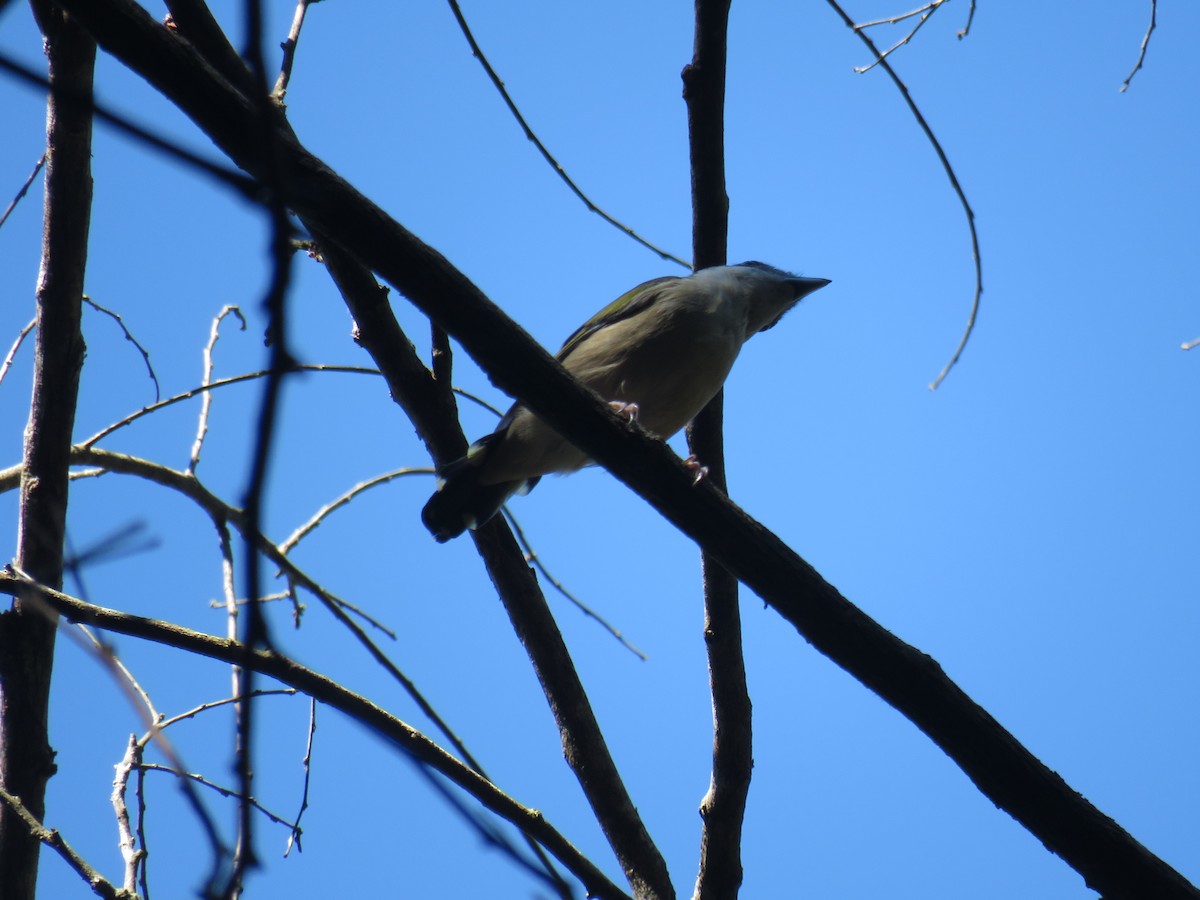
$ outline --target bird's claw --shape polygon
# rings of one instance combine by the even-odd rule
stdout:
[[[629,423],[636,422],[639,414],[639,407],[636,402],[614,401],[610,401],[608,405],[619,415],[626,417]]]
[[[708,467],[701,464],[696,455],[692,454],[683,461],[685,466],[694,473],[693,485],[698,484],[708,475],[709,471]]]

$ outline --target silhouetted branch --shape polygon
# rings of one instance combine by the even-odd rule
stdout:
[[[35,165],[31,173],[16,194],[4,211],[0,216],[0,227],[4,226],[3,225],[25,195],[45,163],[47,154],[43,153]]]
[[[241,332],[246,330],[247,323],[239,308],[235,305],[225,305],[214,319],[211,326],[209,339],[203,351],[203,372],[201,385],[198,391],[202,392],[201,410],[198,418],[197,431],[186,470],[190,474],[194,474],[198,464],[204,441],[207,433],[212,401],[212,393],[209,389],[212,383],[213,364],[213,352],[220,335],[220,324],[227,315],[232,315],[238,320]]]
[[[737,579],[709,552],[702,553],[704,635],[708,661],[713,718],[712,764],[709,787],[700,804],[702,827],[698,871],[693,896],[698,900],[719,900],[736,896],[743,877],[741,858],[742,829],[752,771],[752,712],[744,665]],[[696,0],[693,61],[682,72],[688,114],[693,216],[693,255],[698,269],[726,263],[729,203],[725,179],[724,132],[729,0]],[[687,428],[688,451],[704,464],[710,485],[721,492],[727,492],[723,434],[723,390],[716,395]]]
[[[1141,43],[1139,54],[1135,65],[1120,87],[1120,92],[1126,92],[1137,72],[1143,68],[1151,36],[1156,27],[1157,0],[1150,0],[1150,18],[1148,26]]]
[[[145,618],[90,604],[43,586],[30,584],[9,573],[0,574],[0,593],[15,594],[22,590],[34,591],[45,603],[70,620],[173,647],[229,664],[237,663],[294,688],[338,710],[372,730],[409,757],[441,774],[490,810],[533,837],[566,866],[595,897],[628,900],[628,896],[618,888],[552,826],[540,812],[523,806],[416,730],[357,693],[271,649],[252,650],[243,645],[160,620]]]
[[[26,326],[22,328],[0,366],[0,382],[2,382],[13,363],[18,352],[26,339],[36,326],[37,321],[36,317],[28,322]]]
[[[31,5],[44,38],[49,84],[62,94],[51,93],[47,102],[46,156],[41,265],[36,290],[36,336],[30,416],[25,430],[17,527],[16,565],[47,586],[62,587],[69,477],[68,462],[85,347],[80,323],[92,201],[92,122],[90,104],[96,49],[92,36],[58,7],[40,0]],[[41,835],[31,831],[26,816],[39,824],[45,816],[45,784],[56,769],[48,735],[49,699],[57,624],[36,605],[17,595],[11,609],[0,612],[0,782],[21,805],[0,804],[0,871],[6,900],[35,900]]]
[[[938,157],[954,191],[962,206],[967,219],[976,279],[974,293],[965,330],[950,359],[930,385],[931,390],[936,389],[959,360],[973,331],[980,305],[983,290],[981,257],[974,213],[943,148],[908,90],[907,86],[881,54],[869,36],[857,26],[836,0],[826,0],[843,21],[867,46],[877,58],[877,62],[888,74],[900,92],[918,124],[926,136]],[[966,34],[965,28],[960,37]]]
[[[135,338],[125,324],[121,315],[101,305],[85,294],[82,300],[93,308],[113,319],[121,330],[126,340],[134,345],[141,355],[145,364],[155,389],[155,403],[160,401],[160,386],[148,352],[144,346]]]
[[[526,136],[569,189],[584,203],[588,210],[596,214],[638,243],[655,253],[661,258],[690,269],[690,264],[644,239],[631,228],[619,221],[595,204],[576,184],[533,131],[513,101],[504,84],[492,67],[476,41],[456,0],[447,0],[459,26],[470,46],[473,54],[478,60],[513,116],[524,132]]]

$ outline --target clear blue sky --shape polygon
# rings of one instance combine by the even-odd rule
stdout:
[[[927,390],[964,328],[974,280],[964,216],[931,149],[883,71],[854,74],[871,56],[823,3],[733,4],[727,130],[731,260],[755,258],[834,282],[748,346],[727,384],[727,447],[732,495],[879,622],[922,650],[1070,784],[1193,881],[1200,880],[1200,527],[1197,523],[1200,355],[1179,345],[1200,335],[1196,277],[1200,89],[1194,77],[1195,4],[1161,3],[1146,63],[1126,94],[1117,90],[1136,60],[1150,4],[981,4],[969,38],[956,41],[968,5],[949,4],[893,59],[947,150],[978,217],[986,286],[978,325],[960,365],[937,392]],[[287,107],[296,131],[312,150],[449,259],[549,348],[633,283],[676,270],[605,224],[565,190],[510,118],[458,31],[446,4],[316,4],[301,41]],[[746,654],[755,707],[756,769],[747,819],[744,897],[1092,898],[1080,878],[982,795],[922,734],[745,593]],[[685,896],[694,878],[710,729],[696,549],[602,469],[544,483],[511,506],[548,567],[650,656],[642,663],[557,596],[551,599],[631,792]],[[327,521],[295,557],[325,585],[378,615],[400,634],[390,651],[514,797],[537,808],[620,879],[561,754],[548,711],[468,540],[436,547],[417,521],[432,480],[419,474],[379,489]],[[595,7],[465,3],[478,39],[539,135],[598,204],[678,255],[689,254],[690,202],[680,71],[691,55],[691,3],[611,3]],[[221,376],[262,367],[263,217],[205,179],[98,127],[88,289],[147,345],[165,395],[196,386],[211,320],[224,304],[239,304],[251,322],[244,335],[227,323],[216,353]],[[390,749],[325,709],[319,719],[303,854],[280,860],[287,832],[262,824],[257,896],[529,897],[536,885],[472,836]],[[429,460],[378,379],[324,374],[290,382],[269,497],[268,529],[279,540],[340,492],[374,474]],[[82,548],[130,521],[144,521],[158,549],[87,571],[93,601],[224,633],[213,530],[182,500],[110,475],[75,483],[70,536]],[[55,673],[52,740],[59,753],[47,819],[111,878],[120,872],[108,785],[129,731],[141,731],[121,693],[95,661],[63,639]],[[143,362],[108,319],[88,311],[80,438],[155,399]],[[275,610],[279,644],[424,728],[420,715],[314,603],[299,633]],[[298,258],[291,304],[295,351],[306,362],[370,364],[349,338],[351,322],[320,266]],[[149,774],[152,891],[158,899],[190,896],[204,859],[166,775]],[[40,228],[39,186],[0,232],[0,337],[6,345],[32,315]],[[117,649],[168,715],[228,692],[228,670],[118,638]],[[298,807],[308,704],[266,700],[259,799],[287,817]],[[240,502],[258,387],[220,391],[199,475],[212,490]],[[0,202],[13,195],[42,151],[44,106],[38,93],[1,79]],[[113,107],[208,154],[217,151],[150,88],[102,57],[97,94]],[[153,416],[103,446],[185,466],[197,405]],[[179,727],[174,737],[191,768],[230,783],[230,718],[218,713]],[[3,466],[18,462],[32,357],[27,345],[0,389]],[[22,3],[0,16],[0,49],[40,66],[40,43]],[[43,897],[91,895],[49,852],[42,858]],[[458,382],[501,405],[508,402],[458,353]],[[410,335],[424,352],[428,326],[392,295]],[[877,2],[849,7],[860,21],[909,9]],[[463,408],[472,437],[491,428],[487,413]],[[292,8],[278,3],[271,41],[283,38]],[[0,505],[13,544],[16,497]],[[233,809],[213,796],[212,809],[229,825]],[[876,30],[885,47],[907,30]]]

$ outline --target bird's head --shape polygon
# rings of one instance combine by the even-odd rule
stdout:
[[[809,294],[830,283],[830,279],[799,276],[759,261],[749,261],[738,264],[702,270],[696,275],[720,279],[728,289],[731,297],[745,304],[747,323],[746,337],[771,328],[798,302]]]

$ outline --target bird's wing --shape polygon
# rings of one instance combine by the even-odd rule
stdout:
[[[614,323],[640,313],[656,301],[667,284],[678,282],[681,278],[673,276],[664,276],[640,284],[618,298],[601,310],[569,336],[555,357],[562,362],[584,339],[597,331]]]

